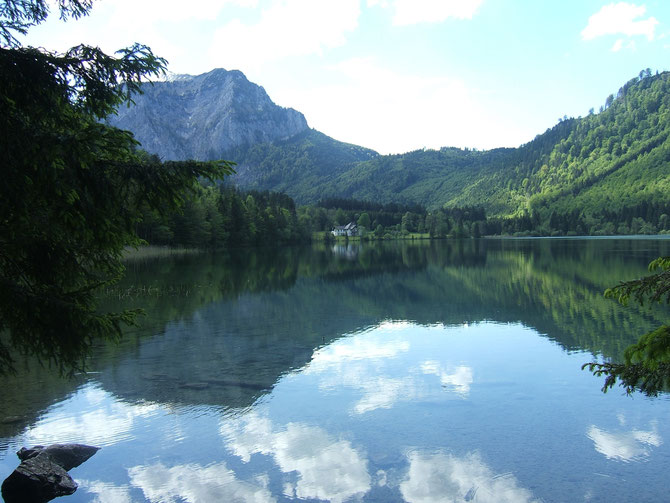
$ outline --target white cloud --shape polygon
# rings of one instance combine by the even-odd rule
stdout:
[[[105,6],[113,7],[115,17],[117,21],[125,20],[125,23],[144,24],[149,18],[152,22],[161,21],[167,21],[172,22],[194,20],[214,20],[226,6],[236,6],[248,8],[257,7],[258,0],[189,0],[187,9],[182,1],[174,0],[104,0],[94,5],[94,9],[90,12],[95,13],[95,9]]]
[[[379,409],[391,409],[397,402],[410,401],[419,397],[418,390],[423,384],[412,375],[397,377],[390,377],[379,375],[380,369],[373,362],[351,361],[343,364],[330,367],[328,374],[319,382],[319,387],[324,390],[336,390],[344,386],[355,389],[361,392],[361,397],[352,407],[351,411],[356,414],[362,414]]]
[[[655,33],[655,29],[658,22],[654,17],[649,17],[645,19],[640,19],[646,14],[646,7],[643,5],[640,6],[623,2],[607,4],[590,17],[587,25],[581,33],[583,39],[588,40],[607,35],[624,35],[628,37],[637,36],[646,36],[648,40],[653,40]]]
[[[482,0],[396,0],[394,5],[395,9],[393,24],[398,26],[422,23],[435,23],[444,21],[449,18],[462,19],[471,19],[484,1]]]
[[[397,71],[381,65],[371,58],[353,58],[322,70],[330,79],[330,83],[322,86],[274,88],[272,98],[281,103],[288,104],[304,113],[313,127],[339,140],[365,146],[383,153],[401,153],[422,148],[439,148],[443,146],[491,148],[506,146],[517,146],[536,132],[530,127],[525,131],[515,128],[508,117],[497,117],[494,111],[478,103],[478,90],[455,77],[442,75],[418,75],[405,71]],[[477,145],[472,145],[472,138],[477,138]]]
[[[486,503],[521,503],[534,501],[530,491],[517,485],[517,479],[512,474],[495,474],[481,459],[478,454],[469,454],[461,458],[442,453],[426,454],[411,452],[408,457],[410,465],[407,477],[400,485],[401,492],[407,503],[428,503],[466,501]]]
[[[413,326],[409,323],[401,323],[393,322],[380,324],[373,332],[342,339],[316,352],[309,366],[304,372],[310,374],[324,374],[318,385],[323,390],[337,390],[344,386],[361,391],[361,397],[353,405],[351,411],[355,414],[363,414],[379,409],[390,409],[398,403],[414,400],[445,391],[452,392],[463,398],[467,397],[473,380],[473,370],[466,366],[444,366],[439,362],[433,360],[406,367],[407,375],[398,375],[396,371],[389,375],[383,375],[383,368],[395,358],[410,351],[410,344],[408,340],[389,338],[395,331],[407,330]],[[421,377],[421,374],[438,376],[442,388],[438,388],[429,380]]]
[[[261,12],[260,19],[256,24],[247,24],[237,19],[230,22],[215,32],[210,52],[210,60],[214,65],[232,69],[254,69],[269,61],[278,61],[288,57],[321,54],[323,50],[341,46],[346,43],[346,33],[357,29],[360,10],[360,0],[325,0],[317,2],[310,0],[283,0],[275,2]]]
[[[311,362],[304,372],[308,374],[326,374],[319,384],[322,389],[337,389],[343,385],[361,390],[363,394],[359,401],[353,406],[353,413],[360,414],[381,408],[390,408],[399,400],[408,400],[415,395],[416,382],[408,376],[390,378],[378,374],[379,368],[386,360],[393,359],[409,351],[410,345],[408,341],[400,339],[386,339],[393,331],[403,329],[407,324],[384,323],[375,329],[375,333],[360,334],[355,337],[348,337],[335,342],[315,352]]]
[[[363,393],[361,398],[353,405],[353,413],[362,414],[379,409],[390,409],[397,403],[426,398],[435,388],[418,377],[412,370],[408,369],[410,375],[398,377],[375,376],[375,371],[368,366],[364,367],[349,363],[334,377],[320,384],[325,387],[343,385],[360,389]],[[444,371],[438,362],[429,362],[421,365],[421,373],[438,376],[444,390],[456,393],[462,398],[466,398],[469,393],[473,378],[473,373],[471,368],[464,366],[458,366],[450,373]]]
[[[636,45],[634,40],[630,40],[618,39],[614,44],[611,49],[612,52],[618,52],[624,49],[628,49],[633,50],[635,49]]]
[[[157,464],[130,468],[128,471],[132,485],[141,488],[149,502],[174,503],[185,501],[196,503],[206,503],[216,501],[233,501],[243,503],[264,503],[277,501],[263,484],[241,481],[236,478],[234,473],[221,463],[205,466],[194,464],[179,465],[169,468],[158,462]]]
[[[57,9],[52,9],[52,13],[46,22],[31,29],[25,40],[27,45],[42,46],[62,52],[78,44],[85,44],[99,47],[108,54],[137,42],[150,46],[153,52],[169,61],[170,69],[181,73],[210,71],[213,67],[206,59],[208,45],[218,18],[240,14],[253,15],[253,8],[258,6],[260,0],[192,0],[184,8],[184,3],[173,0],[101,0],[94,3],[89,15],[64,23],[58,19]]]
[[[45,30],[53,41],[49,46],[62,50],[81,43],[99,46],[110,53],[134,42],[143,42],[151,45],[157,54],[156,44],[167,44],[170,38],[170,46],[178,46],[180,42],[174,31],[169,29],[165,36],[159,28],[160,23],[186,23],[196,21],[213,21],[227,7],[234,6],[251,8],[257,6],[258,0],[190,0],[188,8],[184,8],[184,4],[175,0],[102,0],[95,3],[89,14],[77,20],[70,20],[66,25],[58,19],[58,10],[53,8],[49,20],[44,24],[31,29],[39,36],[39,32]]]
[[[473,381],[473,372],[471,368],[463,365],[442,365],[439,361],[432,360],[405,366],[406,375],[393,371],[384,376],[384,369],[393,360],[410,351],[411,345],[402,332],[415,327],[411,322],[383,322],[370,332],[341,339],[315,352],[311,362],[303,372],[307,374],[323,374],[318,386],[324,390],[336,390],[346,387],[355,389],[361,392],[361,396],[353,405],[351,411],[355,414],[363,414],[379,409],[390,409],[398,403],[420,399],[447,391],[466,399]],[[438,376],[441,388],[435,386],[434,380],[424,378],[421,374]],[[400,339],[396,334],[400,332]]]
[[[642,458],[649,456],[651,447],[657,447],[662,444],[662,440],[657,431],[655,425],[648,431],[634,429],[630,431],[609,432],[602,430],[593,424],[588,430],[587,435],[594,443],[595,449],[609,459],[614,459],[627,462]]]
[[[223,422],[220,431],[232,452],[248,463],[252,454],[258,453],[272,456],[283,473],[295,472],[299,475],[296,483],[287,482],[284,487],[285,494],[291,498],[320,499],[340,503],[354,496],[366,493],[371,488],[371,478],[367,470],[367,460],[358,450],[354,449],[349,441],[334,439],[321,428],[295,423],[288,423],[284,429],[276,429],[269,419],[253,414]]]

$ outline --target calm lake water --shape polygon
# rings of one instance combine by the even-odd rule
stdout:
[[[74,441],[103,447],[93,458],[71,472],[81,488],[63,502],[269,502],[273,501],[478,502],[668,502],[670,458],[670,399],[625,396],[620,388],[602,394],[602,380],[580,369],[582,364],[596,359],[620,357],[624,348],[649,329],[667,320],[668,309],[623,308],[601,296],[606,287],[645,274],[648,261],[670,253],[669,239],[541,239],[535,240],[476,240],[248,251],[222,255],[196,255],[129,262],[127,279],[102,295],[106,309],[142,306],[148,311],[139,329],[131,330],[120,345],[100,345],[90,363],[91,373],[68,382],[27,363],[18,376],[3,380],[0,392],[0,479],[4,479],[19,463],[14,453],[22,446]]]

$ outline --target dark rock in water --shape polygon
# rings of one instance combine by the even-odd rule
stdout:
[[[233,387],[243,388],[257,390],[261,391],[266,389],[271,386],[265,386],[261,384],[256,383],[239,381],[235,380],[213,379],[209,379],[207,382],[215,385]]]
[[[73,494],[78,486],[65,470],[53,462],[46,456],[35,456],[22,462],[2,484],[2,495],[6,503],[31,502],[40,503],[49,501],[60,496]]]
[[[207,389],[209,386],[209,384],[205,382],[195,382],[191,383],[183,383],[179,385],[179,387],[184,389],[199,390]]]
[[[0,420],[0,423],[5,424],[14,424],[22,421],[24,417],[18,416],[7,416]]]
[[[146,380],[155,381],[161,381],[170,380],[170,376],[168,374],[156,373],[158,374],[143,375],[142,378]]]
[[[60,466],[67,471],[80,465],[94,455],[100,448],[81,444],[54,444],[43,450],[40,454],[46,455],[56,464]]]
[[[31,458],[35,456],[41,452],[46,448],[40,445],[38,445],[31,448],[27,448],[23,447],[16,453],[20,460],[24,461]]]
[[[66,471],[80,465],[99,450],[100,448],[78,444],[55,444],[48,447],[38,446],[29,449],[25,448],[20,449],[16,454],[22,462],[17,468],[2,484],[2,496],[6,503],[41,503],[49,501],[57,497],[72,494],[76,491],[77,485]]]

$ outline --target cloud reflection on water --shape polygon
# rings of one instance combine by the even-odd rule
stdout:
[[[452,390],[458,394],[465,397],[470,393],[470,386],[473,382],[473,372],[471,368],[466,366],[460,365],[455,368],[451,374],[444,370],[438,361],[429,360],[422,363],[421,368],[424,374],[439,376],[442,386]]]
[[[152,465],[133,467],[128,470],[131,484],[142,489],[146,498],[152,502],[164,502],[175,503],[180,501],[197,502],[233,501],[244,503],[263,503],[276,501],[264,484],[263,478],[250,482],[238,480],[233,472],[223,462],[206,466],[194,464],[177,465],[169,468],[160,463]]]
[[[321,348],[314,353],[312,360],[308,368],[308,372],[319,372],[330,365],[342,363],[355,360],[371,360],[393,358],[409,350],[411,344],[406,340],[385,340],[369,333],[367,334],[359,334],[336,341],[325,347]]]
[[[44,444],[73,442],[104,446],[132,439],[135,423],[138,419],[151,417],[161,411],[161,406],[152,403],[130,404],[116,400],[113,395],[94,385],[89,384],[70,398],[51,410],[25,432],[25,441],[34,444]]]
[[[635,429],[628,431],[623,431],[609,432],[592,425],[587,432],[587,436],[593,441],[596,451],[602,454],[609,459],[613,459],[628,462],[637,460],[649,456],[651,452],[651,447],[658,447],[663,443],[661,438],[657,431],[656,425],[652,424],[651,430],[646,431]]]
[[[407,477],[400,485],[400,490],[404,499],[409,503],[471,502],[490,503],[528,503],[534,501],[532,493],[528,490],[518,486],[516,478],[510,474],[496,474],[483,462],[478,454],[473,453],[460,457],[442,453],[430,454],[412,452],[407,456],[410,464]]]
[[[316,351],[308,367],[304,370],[305,374],[322,375],[319,387],[326,390],[340,390],[343,386],[360,390],[363,396],[352,406],[352,413],[363,414],[379,409],[390,409],[397,403],[424,399],[437,391],[434,385],[425,376],[433,375],[438,377],[443,390],[454,392],[462,398],[468,397],[473,379],[473,371],[471,366],[444,364],[436,360],[427,360],[419,364],[400,369],[391,367],[393,360],[411,352],[411,343],[406,339],[399,339],[395,333],[412,328],[412,324],[386,322],[371,331],[342,339]]]
[[[356,495],[361,495],[369,491],[371,484],[371,478],[367,469],[367,459],[346,440],[338,440],[330,436],[322,428],[296,423],[288,423],[285,428],[275,428],[270,420],[253,413],[221,424],[220,431],[232,452],[246,462],[250,461],[252,455],[257,453],[272,456],[280,469],[284,474],[297,473],[297,480],[286,480],[284,484],[285,495],[290,497],[319,499],[340,503]]]
[[[373,377],[371,376],[358,379],[345,379],[345,384],[349,386],[355,386],[362,390],[363,394],[360,400],[356,402],[353,408],[355,413],[361,414],[381,408],[390,409],[398,400],[410,400],[416,396],[416,387],[414,381],[408,377],[401,378]]]
[[[91,500],[91,503],[132,503],[132,499],[130,495],[128,486],[119,486],[98,480],[93,481],[83,480],[77,480],[79,487],[91,495],[95,495],[94,499]]]

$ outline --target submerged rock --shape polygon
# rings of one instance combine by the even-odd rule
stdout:
[[[205,382],[220,386],[233,387],[244,388],[262,391],[266,389],[271,386],[265,386],[261,384],[250,382],[246,382],[239,380],[212,379],[211,379],[210,379]]]
[[[183,383],[179,385],[179,387],[184,389],[199,390],[203,390],[209,388],[209,384],[205,382],[195,382],[191,383]]]
[[[76,491],[77,485],[66,471],[78,466],[95,454],[100,448],[79,444],[55,444],[48,447],[36,446],[29,449],[21,448],[16,454],[22,462],[2,484],[2,496],[6,503],[40,503],[47,502],[57,497],[72,494]]]
[[[20,416],[7,416],[0,420],[0,423],[5,424],[14,424],[22,421],[24,417]]]

